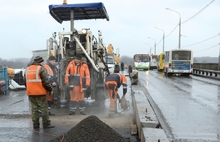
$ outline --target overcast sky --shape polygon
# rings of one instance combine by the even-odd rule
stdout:
[[[156,53],[158,54],[162,52],[163,44],[163,30],[165,34],[165,42],[164,51],[168,50],[178,48],[179,38],[179,29],[178,25],[180,16],[181,14],[181,49],[192,49],[194,53],[194,57],[201,57],[206,56],[217,57],[219,56],[220,40],[220,0],[119,0],[105,0],[101,1],[97,0],[67,0],[68,4],[76,3],[99,2],[103,2],[110,18],[110,21],[100,19],[98,20],[83,20],[75,22],[75,29],[90,28],[95,36],[98,38],[97,31],[101,30],[103,35],[103,39],[106,46],[112,44],[115,49],[119,49],[121,56],[126,55],[131,57],[135,54],[140,53],[149,53],[151,48],[151,52],[154,53],[154,45],[156,40]],[[46,49],[46,40],[51,37],[53,32],[61,32],[65,27],[65,31],[69,31],[69,22],[64,22],[61,24],[54,20],[49,13],[49,9],[48,6],[52,4],[62,4],[64,0],[0,0],[0,50],[0,58],[4,59],[17,58],[31,58],[33,49],[34,50]],[[166,10],[166,8],[170,8],[172,10]]]

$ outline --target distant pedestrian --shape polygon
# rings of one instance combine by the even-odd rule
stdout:
[[[32,117],[33,125],[34,129],[36,129],[40,127],[40,125],[39,118],[40,120],[39,113],[39,109],[41,112],[42,118],[43,128],[52,128],[56,127],[51,125],[51,121],[49,119],[48,110],[48,106],[47,102],[46,95],[48,92],[51,96],[53,93],[52,88],[49,82],[48,75],[47,71],[46,70],[43,65],[44,65],[44,61],[42,57],[38,56],[34,58],[34,62],[29,65],[25,71],[24,80],[26,87],[26,93],[28,96],[31,103]]]
[[[121,71],[124,71],[124,62],[121,62]]]

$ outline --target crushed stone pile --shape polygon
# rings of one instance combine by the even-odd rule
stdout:
[[[99,119],[98,117],[91,115],[81,121],[75,126],[72,128],[66,133],[50,141],[51,142],[92,142],[129,142],[128,140],[124,138],[113,129]]]

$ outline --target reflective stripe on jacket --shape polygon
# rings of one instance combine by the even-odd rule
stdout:
[[[75,61],[73,61],[75,60],[71,61],[68,65],[66,69],[65,82],[66,84],[77,85],[75,86],[80,86],[80,90],[83,91],[82,86],[83,88],[82,82],[82,78],[86,78],[86,84],[84,85],[90,86],[90,74],[89,69],[87,64],[80,64],[79,66],[75,65]],[[71,84],[69,78],[70,77],[74,78],[73,79],[73,81]]]
[[[42,83],[41,77],[40,76],[40,72],[41,66],[39,65],[33,65],[29,66],[26,70],[26,92],[28,96],[41,95],[45,95],[47,94],[47,90],[44,87]]]

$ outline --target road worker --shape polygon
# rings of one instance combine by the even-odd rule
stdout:
[[[53,98],[56,99],[57,99],[58,94],[58,90],[59,84],[57,78],[57,74],[58,70],[55,65],[56,59],[54,56],[50,56],[48,59],[47,64],[44,65],[44,66],[46,69],[48,73],[50,83],[52,86],[53,92],[53,96],[52,96],[48,94],[47,93],[48,109],[49,115],[56,115],[52,113],[51,112],[51,106],[53,103]]]
[[[77,54],[75,57],[75,59],[71,61],[68,65],[66,69],[65,82],[68,86],[69,84],[70,94],[70,111],[69,115],[71,115],[75,114],[76,108],[78,104],[79,108],[80,114],[85,115],[86,115],[84,111],[85,109],[85,100],[84,93],[87,87],[88,88],[90,85],[90,75],[88,67],[86,67],[86,64],[82,64],[81,59],[81,55]],[[85,84],[83,84],[83,78],[85,78]]]
[[[41,112],[42,118],[43,128],[53,128],[56,126],[52,126],[50,123],[52,122],[49,120],[48,110],[48,106],[46,96],[47,93],[51,95],[53,94],[52,88],[49,82],[48,75],[48,74],[44,66],[44,61],[42,57],[38,56],[36,57],[35,57],[33,62],[27,68],[24,76],[24,80],[26,87],[26,93],[28,96],[31,103],[32,113],[32,117],[33,125],[34,129],[38,129],[40,125],[39,118],[39,109]]]
[[[122,84],[123,86],[123,94],[122,98],[124,98],[127,92],[127,80],[125,75],[119,73],[119,69],[115,69],[113,73],[106,77],[105,84],[107,90],[109,95],[110,101],[109,114],[117,113],[117,108],[116,101],[117,103],[117,98],[120,98],[120,96],[118,96],[118,89]]]
[[[124,62],[121,62],[121,71],[124,71]]]

